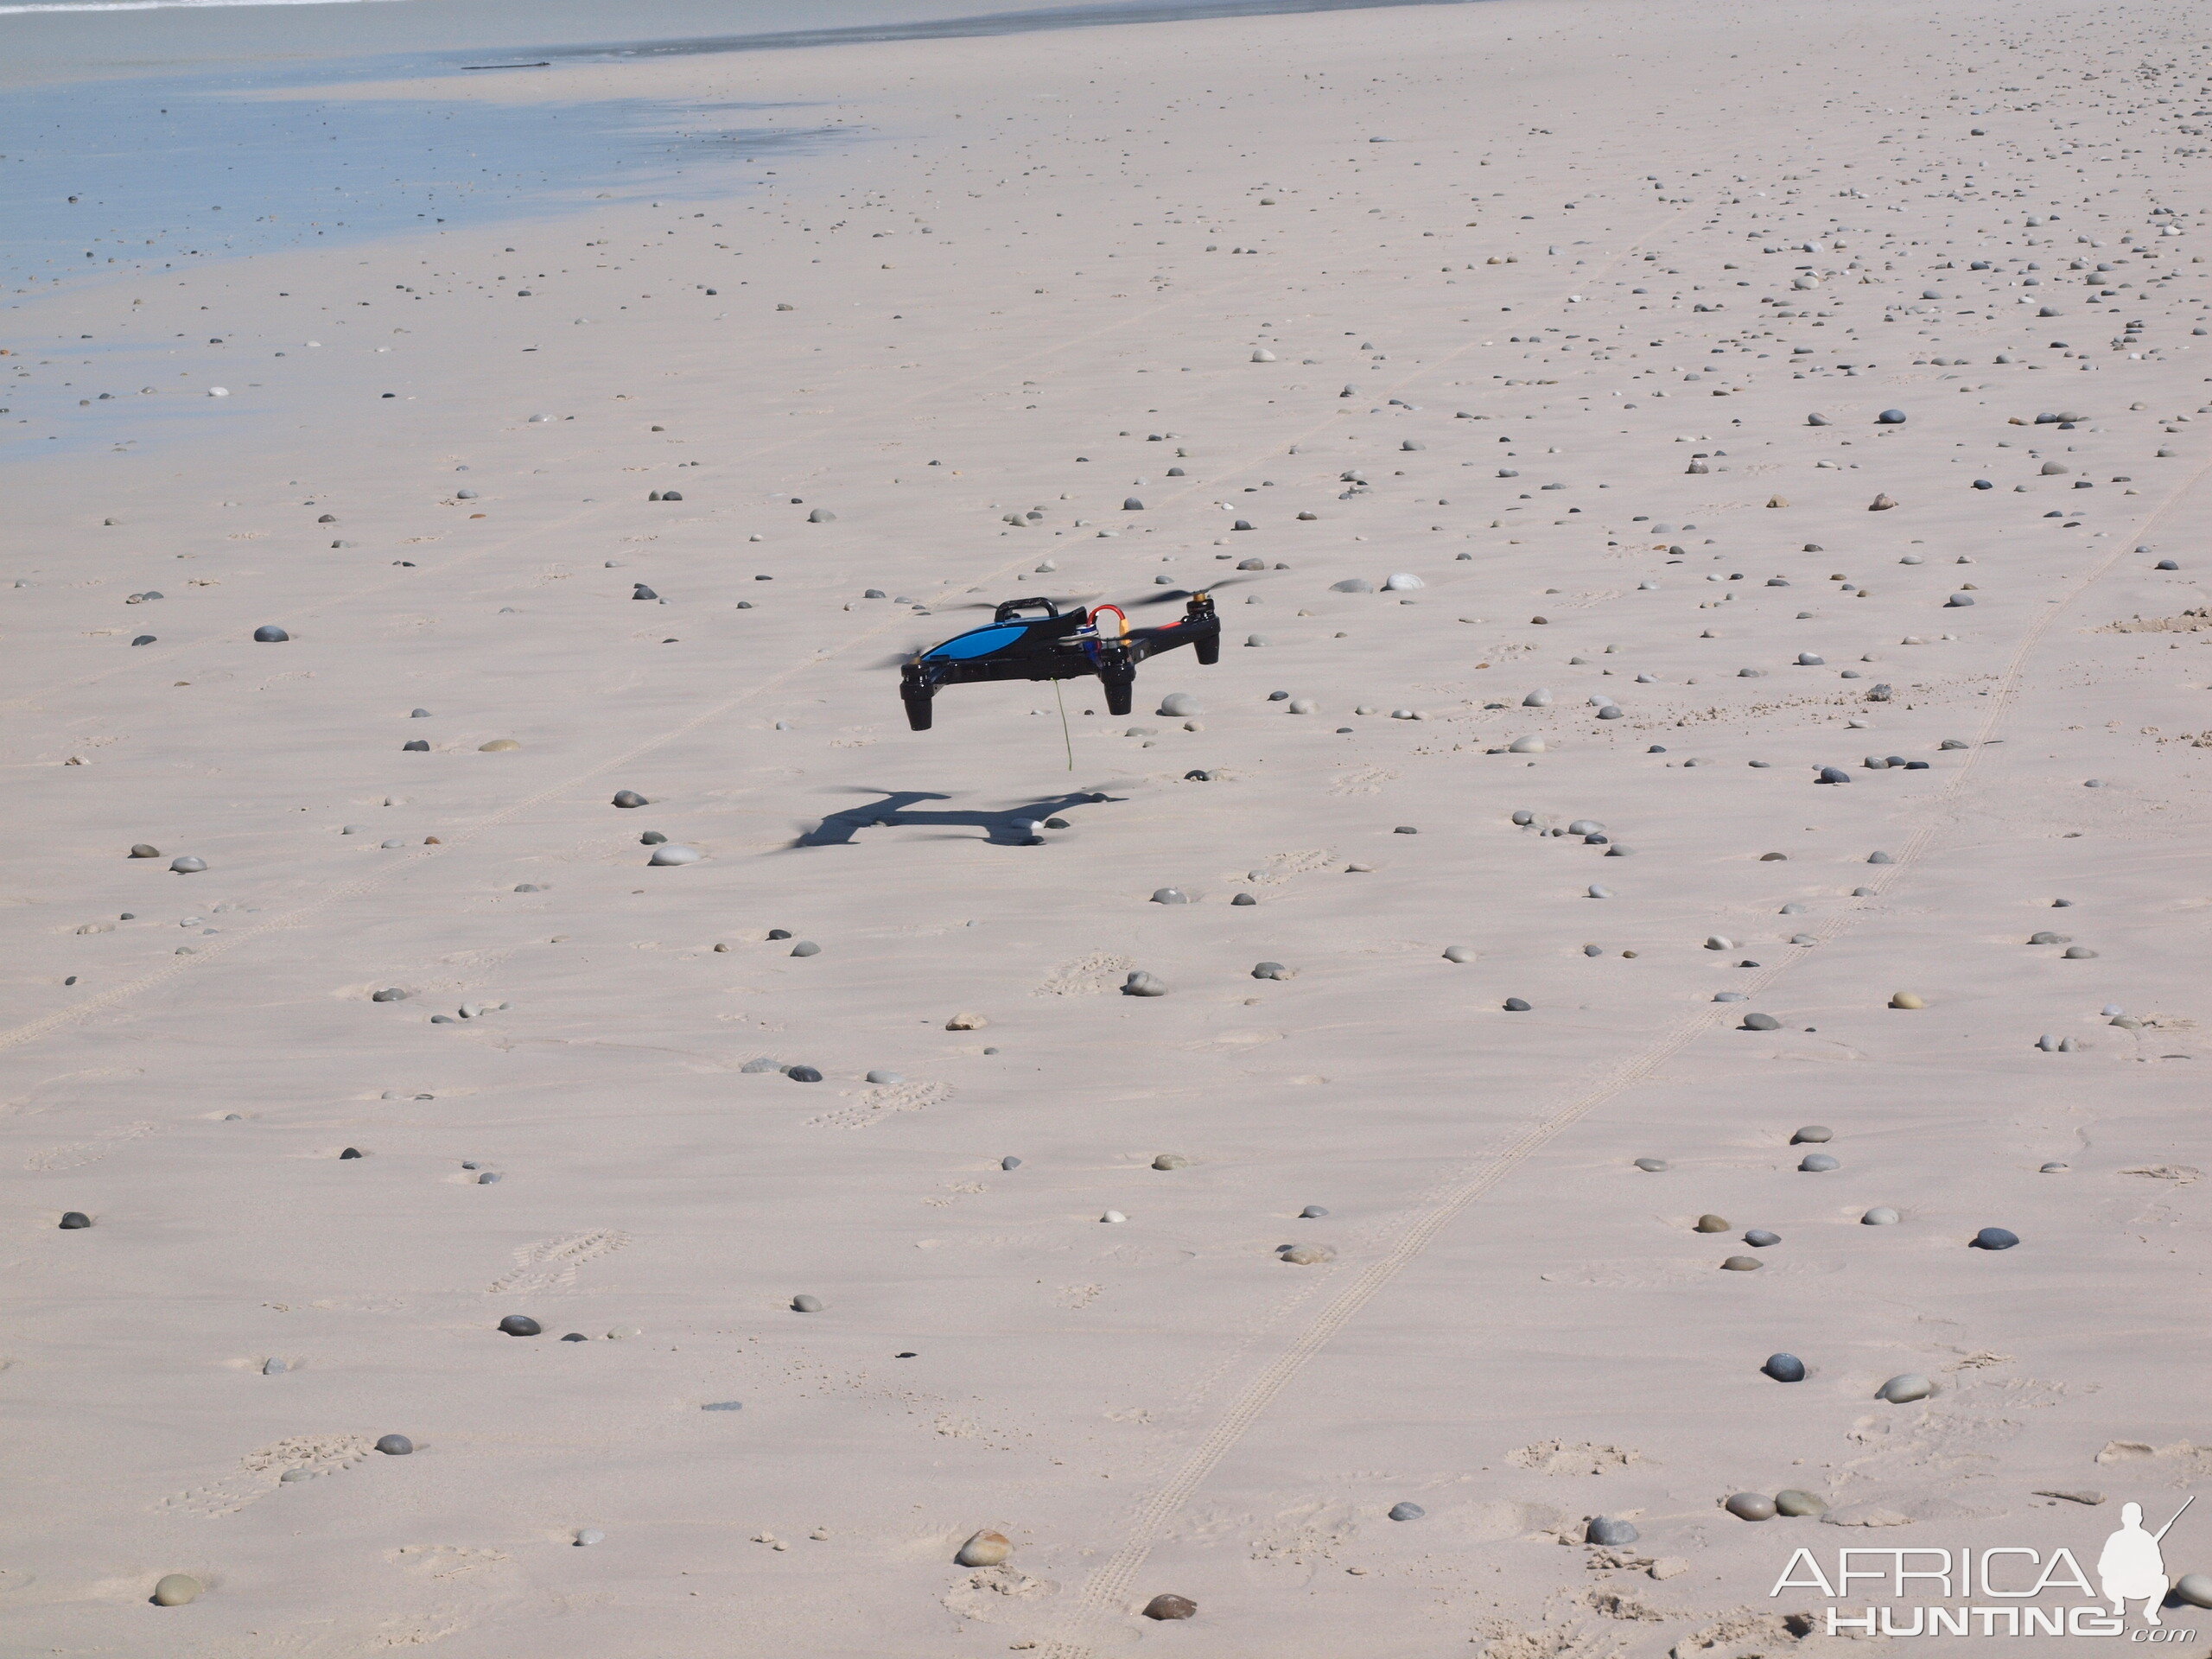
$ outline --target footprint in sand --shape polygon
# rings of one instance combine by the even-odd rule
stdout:
[[[50,1148],[28,1157],[22,1167],[32,1173],[56,1172],[82,1167],[105,1157],[124,1143],[155,1134],[157,1126],[151,1122],[141,1122],[105,1129],[95,1140]]]
[[[1128,972],[1137,965],[1132,961],[1116,954],[1101,951],[1092,953],[1055,969],[1032,994],[1039,996],[1096,995],[1121,982]]]
[[[1649,1460],[1635,1450],[1602,1443],[1569,1443],[1554,1440],[1535,1443],[1508,1452],[1506,1460],[1516,1466],[1549,1475],[1574,1476],[1598,1476]]]
[[[629,1241],[627,1235],[613,1230],[598,1230],[535,1243],[515,1252],[513,1269],[486,1287],[491,1294],[540,1291],[571,1285],[582,1264],[624,1247]]]
[[[155,1506],[156,1512],[214,1518],[233,1514],[276,1490],[289,1478],[308,1478],[340,1472],[367,1458],[374,1444],[366,1435],[293,1436],[245,1455],[238,1474],[165,1498]]]
[[[893,1114],[919,1110],[942,1103],[953,1096],[949,1086],[936,1083],[912,1082],[868,1089],[850,1103],[805,1121],[805,1127],[853,1128],[864,1128]]]
[[[385,1553],[387,1561],[424,1574],[434,1580],[448,1580],[511,1564],[514,1557],[494,1548],[443,1545],[401,1546]]]

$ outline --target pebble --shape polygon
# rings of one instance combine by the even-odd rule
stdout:
[[[1233,906],[1252,906],[1256,905],[1256,899],[1249,893],[1240,893],[1231,899],[1230,903]]]
[[[63,1214],[58,1224],[60,1230],[71,1230],[86,1229],[93,1224],[88,1216],[83,1212],[72,1211]]]
[[[1330,1212],[1325,1207],[1316,1205],[1310,1205],[1304,1207],[1300,1212],[1299,1218],[1308,1219],[1320,1218],[1327,1216]]]
[[[1760,1032],[1774,1031],[1780,1028],[1780,1021],[1774,1016],[1764,1013],[1754,1012],[1746,1015],[1741,1025],[1741,1029]]]
[[[1637,1541],[1640,1535],[1637,1528],[1629,1521],[1603,1516],[1591,1518],[1586,1527],[1585,1541],[1590,1544],[1611,1547],[1624,1546]]]
[[[795,1065],[785,1069],[785,1074],[791,1080],[804,1083],[811,1083],[823,1081],[823,1073],[812,1065]]]
[[[149,843],[136,843],[131,847],[128,856],[134,859],[143,858],[157,858],[162,855],[159,849]]]
[[[1840,1161],[1832,1156],[1822,1154],[1815,1154],[1805,1156],[1798,1166],[1799,1171],[1808,1173],[1825,1173],[1840,1168]]]
[[[1764,1264],[1757,1258],[1740,1255],[1726,1257],[1721,1264],[1723,1270],[1744,1272],[1759,1270]]]
[[[1423,1518],[1427,1511],[1421,1506],[1410,1501],[1402,1501],[1393,1505],[1388,1512],[1388,1518],[1398,1522],[1406,1522]]]
[[[507,738],[493,739],[478,747],[480,753],[503,753],[518,751],[522,747],[518,741]]]
[[[1649,1156],[1637,1158],[1634,1161],[1635,1167],[1648,1173],[1665,1173],[1670,1166],[1667,1160]]]
[[[1815,1495],[1795,1489],[1789,1489],[1776,1493],[1774,1502],[1777,1513],[1785,1517],[1816,1517],[1826,1514],[1830,1507],[1825,1501]]]
[[[401,988],[389,987],[372,993],[372,1002],[391,1002],[406,1000],[410,994]]]
[[[1780,1236],[1766,1230],[1753,1229],[1746,1231],[1742,1237],[1745,1243],[1755,1248],[1763,1249],[1770,1247],[1781,1242]]]
[[[1916,994],[1906,991],[1899,991],[1892,995],[1889,1005],[1891,1008],[1906,1010],[1923,1009],[1927,1007],[1925,1001]]]
[[[1162,1593],[1153,1598],[1142,1610],[1142,1616],[1159,1621],[1185,1620],[1194,1617],[1198,1610],[1197,1604],[1188,1598],[1171,1593]]]
[[[1009,1558],[1013,1548],[1011,1542],[1002,1533],[991,1530],[981,1530],[971,1535],[959,1548],[955,1558],[957,1564],[966,1567],[986,1567],[1001,1565]]]
[[[1166,995],[1168,988],[1165,982],[1148,972],[1142,970],[1133,970],[1128,975],[1122,988],[1122,994],[1128,996],[1154,997]]]
[[[1475,959],[1476,952],[1472,948],[1462,945],[1455,945],[1446,948],[1443,953],[1443,959],[1456,963],[1463,963]]]
[[[1778,1352],[1769,1357],[1761,1369],[1764,1374],[1776,1381],[1787,1383],[1803,1381],[1808,1372],[1803,1362],[1796,1356],[1784,1352]]]
[[[1188,693],[1176,692],[1165,696],[1159,706],[1158,712],[1160,716],[1179,718],[1203,715],[1206,711],[1195,696]]]
[[[182,1573],[170,1573],[158,1580],[152,1595],[153,1604],[164,1607],[187,1605],[195,1600],[202,1592],[202,1586],[196,1579]]]
[[[2095,958],[2099,953],[2094,950],[2085,946],[2075,945],[2066,948],[2062,953],[2062,959],[2081,960]]]
[[[289,641],[290,636],[283,627],[273,625],[265,625],[257,628],[252,636],[253,641],[262,643],[278,643]]]
[[[503,1333],[517,1337],[534,1337],[542,1333],[542,1326],[533,1319],[521,1314],[511,1314],[501,1319],[497,1328]]]
[[[1516,1012],[1530,1011],[1533,1005],[1522,998],[1509,997],[1502,1005],[1504,1011]]]
[[[590,1547],[604,1541],[607,1535],[603,1529],[594,1528],[582,1528],[576,1532],[574,1538],[574,1547]]]
[[[1186,894],[1180,890],[1172,887],[1163,887],[1156,890],[1151,896],[1150,902],[1163,905],[1184,905],[1191,902]]]
[[[2173,1586],[2173,1593],[2183,1601],[2201,1608],[2212,1608],[2212,1574],[2189,1573],[2182,1576]]]
[[[1727,1498],[1724,1506],[1729,1513],[1746,1521],[1761,1522],[1774,1518],[1778,1512],[1775,1500],[1762,1494],[1739,1491]]]
[[[820,953],[821,947],[816,942],[802,940],[795,943],[789,954],[794,957],[808,957]],[[965,1029],[970,1027],[948,1027],[953,1029]]]
[[[1280,963],[1270,961],[1263,961],[1255,965],[1250,976],[1255,979],[1275,981],[1283,981],[1293,977],[1293,972]]]
[[[1612,890],[1603,886],[1592,884],[1586,889],[1587,896],[1595,899],[1608,899],[1615,896]]]
[[[612,804],[617,808],[630,809],[641,807],[649,804],[648,799],[633,791],[625,789],[617,791],[612,798]]]
[[[674,843],[669,843],[656,847],[648,861],[650,867],[662,867],[683,865],[701,861],[702,855],[695,849]]]
[[[1533,736],[1524,736],[1515,740],[1508,746],[1508,752],[1515,753],[1540,753],[1547,752],[1547,746],[1541,739]]]
[[[1152,1160],[1151,1168],[1160,1171],[1172,1171],[1188,1167],[1191,1160],[1181,1154],[1172,1153],[1161,1153]]]
[[[2053,1161],[2044,1163],[2039,1166],[2039,1173],[2066,1173],[2070,1166],[2063,1162]]]
[[[391,1456],[411,1455],[415,1449],[413,1442],[405,1435],[392,1433],[380,1437],[375,1443],[374,1449],[380,1453]]]
[[[881,1086],[894,1085],[904,1081],[903,1075],[892,1071],[883,1070],[871,1070],[866,1073],[865,1080],[871,1084]]]
[[[205,861],[196,856],[186,855],[172,861],[168,868],[172,872],[182,874],[201,873],[207,869]]]
[[[1972,1242],[1972,1247],[1990,1251],[1999,1251],[2010,1249],[2019,1243],[2018,1236],[2009,1230],[1995,1227],[1986,1227],[1979,1230]]]
[[[1929,1397],[1936,1391],[1933,1383],[1925,1375],[1908,1373],[1892,1376],[1878,1389],[1875,1397],[1890,1403],[1907,1403]]]
[[[1128,1217],[1124,1212],[1109,1209],[1101,1215],[1099,1221],[1101,1224],[1122,1224],[1127,1223]]]
[[[1902,1216],[1895,1208],[1888,1206],[1874,1206],[1865,1211],[1860,1219],[1863,1225],[1879,1226],[1899,1224]]]
[[[1797,1129],[1791,1137],[1791,1144],[1820,1144],[1827,1142],[1833,1139],[1833,1130],[1825,1125],[1807,1125]]]
[[[1007,1155],[1001,1160],[1001,1166],[1002,1170],[1010,1172],[1021,1166],[1024,1160],[1017,1155]]]
[[[730,1412],[742,1409],[742,1402],[735,1400],[705,1402],[700,1408],[701,1411],[721,1412]]]
[[[1732,1230],[1732,1223],[1716,1213],[1708,1212],[1700,1216],[1694,1224],[1694,1230],[1700,1233],[1709,1234],[1721,1233]]]
[[[801,1294],[794,1296],[790,1305],[792,1311],[805,1313],[823,1311],[823,1304],[816,1297],[810,1294]]]
[[[1311,1265],[1325,1263],[1334,1259],[1336,1252],[1330,1246],[1313,1243],[1300,1243],[1281,1247],[1278,1251],[1279,1258],[1286,1262],[1296,1265]]]

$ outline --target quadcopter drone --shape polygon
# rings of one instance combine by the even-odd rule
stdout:
[[[1131,713],[1135,666],[1149,656],[1189,644],[1201,664],[1215,664],[1220,652],[1220,624],[1211,594],[1188,594],[1183,616],[1162,626],[1132,627],[1122,606],[1073,607],[1064,613],[1052,599],[1016,599],[997,604],[992,623],[965,632],[918,653],[903,664],[901,693],[912,730],[927,731],[932,725],[934,695],[942,685],[998,680],[1059,680],[1095,674],[1102,682],[1109,714],[1119,716]],[[1109,613],[1117,620],[1111,626],[1103,620]]]

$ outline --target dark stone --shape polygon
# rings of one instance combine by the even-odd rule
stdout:
[[[618,808],[628,809],[640,807],[649,804],[646,798],[634,791],[626,789],[617,791],[612,798],[612,804]]]
[[[1774,1380],[1783,1382],[1795,1382],[1803,1381],[1807,1374],[1807,1369],[1802,1360],[1785,1352],[1779,1352],[1770,1356],[1761,1368],[1764,1374]]]
[[[1605,1546],[1622,1546],[1636,1542],[1640,1535],[1637,1529],[1629,1521],[1600,1516],[1592,1518],[1586,1527],[1586,1540],[1587,1543]]]
[[[810,1065],[796,1065],[790,1067],[785,1074],[791,1080],[804,1083],[818,1082],[823,1080],[823,1074],[817,1069]]]
[[[352,1160],[362,1159],[363,1154],[357,1147],[346,1147],[340,1155],[340,1160]]]
[[[396,1456],[410,1455],[415,1449],[411,1440],[404,1435],[395,1433],[383,1436],[377,1440],[374,1449],[383,1454]]]
[[[640,582],[633,584],[632,601],[654,601],[659,597],[649,585]]]
[[[793,935],[789,931],[773,927],[767,932],[766,937],[769,941],[775,941],[792,938]]]
[[[1193,1618],[1198,1611],[1197,1605],[1189,1599],[1175,1594],[1163,1593],[1152,1599],[1142,1610],[1143,1616],[1159,1621],[1182,1620]]]
[[[428,741],[417,739],[407,741],[403,746],[403,752],[429,752],[431,747]]]
[[[1388,1517],[1395,1521],[1404,1522],[1415,1520],[1424,1517],[1427,1512],[1423,1507],[1408,1500],[1395,1504],[1388,1512]]]
[[[1990,1251],[1999,1251],[2009,1249],[2018,1245],[2020,1242],[2017,1235],[2006,1229],[1987,1226],[1979,1230],[1972,1243],[1972,1247]]]
[[[517,1337],[533,1337],[542,1334],[542,1326],[533,1319],[521,1314],[511,1314],[503,1318],[496,1327],[503,1333]]]
[[[278,643],[289,641],[290,636],[283,628],[272,625],[264,625],[256,629],[252,637],[255,642],[264,643]]]
[[[580,1332],[572,1332],[565,1334],[560,1340],[563,1342],[583,1342],[588,1339],[584,1334]]]
[[[65,1213],[61,1217],[58,1225],[60,1230],[70,1230],[89,1228],[92,1225],[91,1219],[83,1212],[72,1211]]]

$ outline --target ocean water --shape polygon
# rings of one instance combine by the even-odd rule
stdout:
[[[530,76],[556,64],[912,41],[1468,0],[1065,0],[978,14],[951,0],[650,0],[614,12],[594,0],[0,0],[0,307],[63,286],[171,270],[262,252],[572,211],[598,200],[728,195],[781,157],[873,140],[866,127],[828,127],[801,105],[690,104],[624,95],[618,73],[594,99],[477,99],[362,96],[365,83]]]

